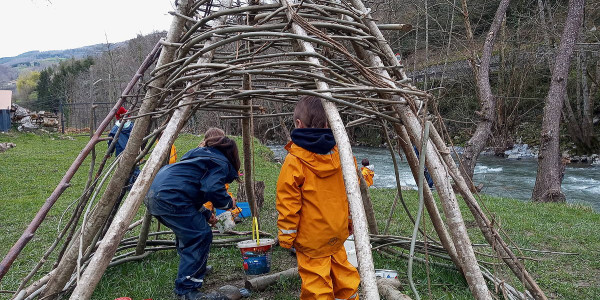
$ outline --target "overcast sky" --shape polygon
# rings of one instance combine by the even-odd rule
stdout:
[[[106,42],[119,42],[133,38],[138,34],[147,34],[157,30],[167,30],[171,22],[171,16],[167,13],[174,10],[172,0],[0,0],[0,57],[15,56],[24,52],[35,50],[43,51],[68,49]]]

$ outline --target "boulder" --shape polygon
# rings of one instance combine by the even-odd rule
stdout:
[[[221,287],[218,289],[218,293],[223,295],[229,299],[230,300],[237,300],[242,298],[242,294],[240,292],[239,288],[236,287],[231,285],[228,285]]]

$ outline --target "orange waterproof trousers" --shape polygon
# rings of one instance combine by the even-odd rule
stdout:
[[[360,282],[360,278],[358,272],[355,267],[348,262],[346,252],[343,246],[339,251],[330,256],[319,258],[311,258],[298,251],[296,254],[298,265],[298,270],[302,280],[300,300],[330,300],[347,299],[358,300],[358,287]]]

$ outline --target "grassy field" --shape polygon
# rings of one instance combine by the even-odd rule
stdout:
[[[523,250],[525,264],[550,299],[600,299],[600,215],[585,207],[560,204],[535,204],[510,199],[483,197],[482,203],[516,245],[525,249],[577,253],[577,255],[550,254]],[[0,256],[4,256],[21,234],[87,141],[86,136],[63,136],[55,134],[42,135],[11,133],[0,135],[0,142],[13,142],[18,146],[0,154]],[[107,270],[92,299],[112,299],[123,296],[139,299],[172,299],[173,280],[177,271],[178,258],[174,249],[153,254],[143,262],[130,262]],[[0,284],[0,299],[8,299],[21,281],[53,241],[84,187],[89,163],[87,161],[71,182],[71,186],[57,202],[40,228]],[[464,280],[457,271],[417,263],[413,269],[415,282],[422,299],[473,299]],[[261,213],[261,230],[276,234],[275,185],[279,171],[279,166],[269,149],[257,143],[255,147],[255,164],[256,180],[266,181],[265,203]],[[209,260],[216,270],[208,277],[204,289],[209,290],[228,284],[243,286],[244,277],[239,250],[233,247],[212,249]],[[298,299],[300,280],[288,278],[264,292],[252,294],[251,299]],[[394,191],[383,189],[370,189],[380,230],[384,228]],[[400,281],[406,282],[407,261],[374,252],[375,268],[398,270]],[[398,208],[394,214],[390,234],[408,236],[413,230],[402,209]],[[277,246],[273,251],[272,271],[281,271],[295,265],[295,258]],[[180,156],[197,145],[200,139],[192,135],[183,135],[175,142]],[[483,239],[470,214],[463,204],[464,217],[474,243],[483,243]],[[415,215],[416,205],[416,192],[403,192],[409,208]],[[485,247],[476,247],[481,259],[486,259],[483,254],[491,252]],[[491,267],[496,274],[506,274],[506,268],[499,266]],[[250,230],[250,224],[246,221],[238,225],[237,230]],[[101,156],[107,148],[103,142],[96,148]],[[41,273],[46,273],[54,261],[52,256]],[[432,233],[432,225],[426,221],[425,230]],[[514,277],[509,277],[509,283],[519,286]],[[404,292],[413,297],[407,286]],[[487,259],[491,264],[498,260]],[[143,205],[139,215],[143,214]]]

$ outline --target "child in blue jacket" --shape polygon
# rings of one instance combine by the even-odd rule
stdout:
[[[180,262],[177,277],[175,281],[175,293],[183,299],[198,299],[205,295],[196,290],[202,286],[206,270],[208,254],[212,240],[212,231],[207,221],[208,219],[201,211],[205,202],[210,200],[217,209],[229,209],[235,206],[235,202],[227,192],[224,185],[237,179],[240,166],[240,161],[237,147],[234,141],[226,137],[214,137],[206,140],[205,147],[198,147],[186,153],[179,162],[165,166],[159,170],[144,201],[150,213],[175,232],[177,250],[180,257]]]

